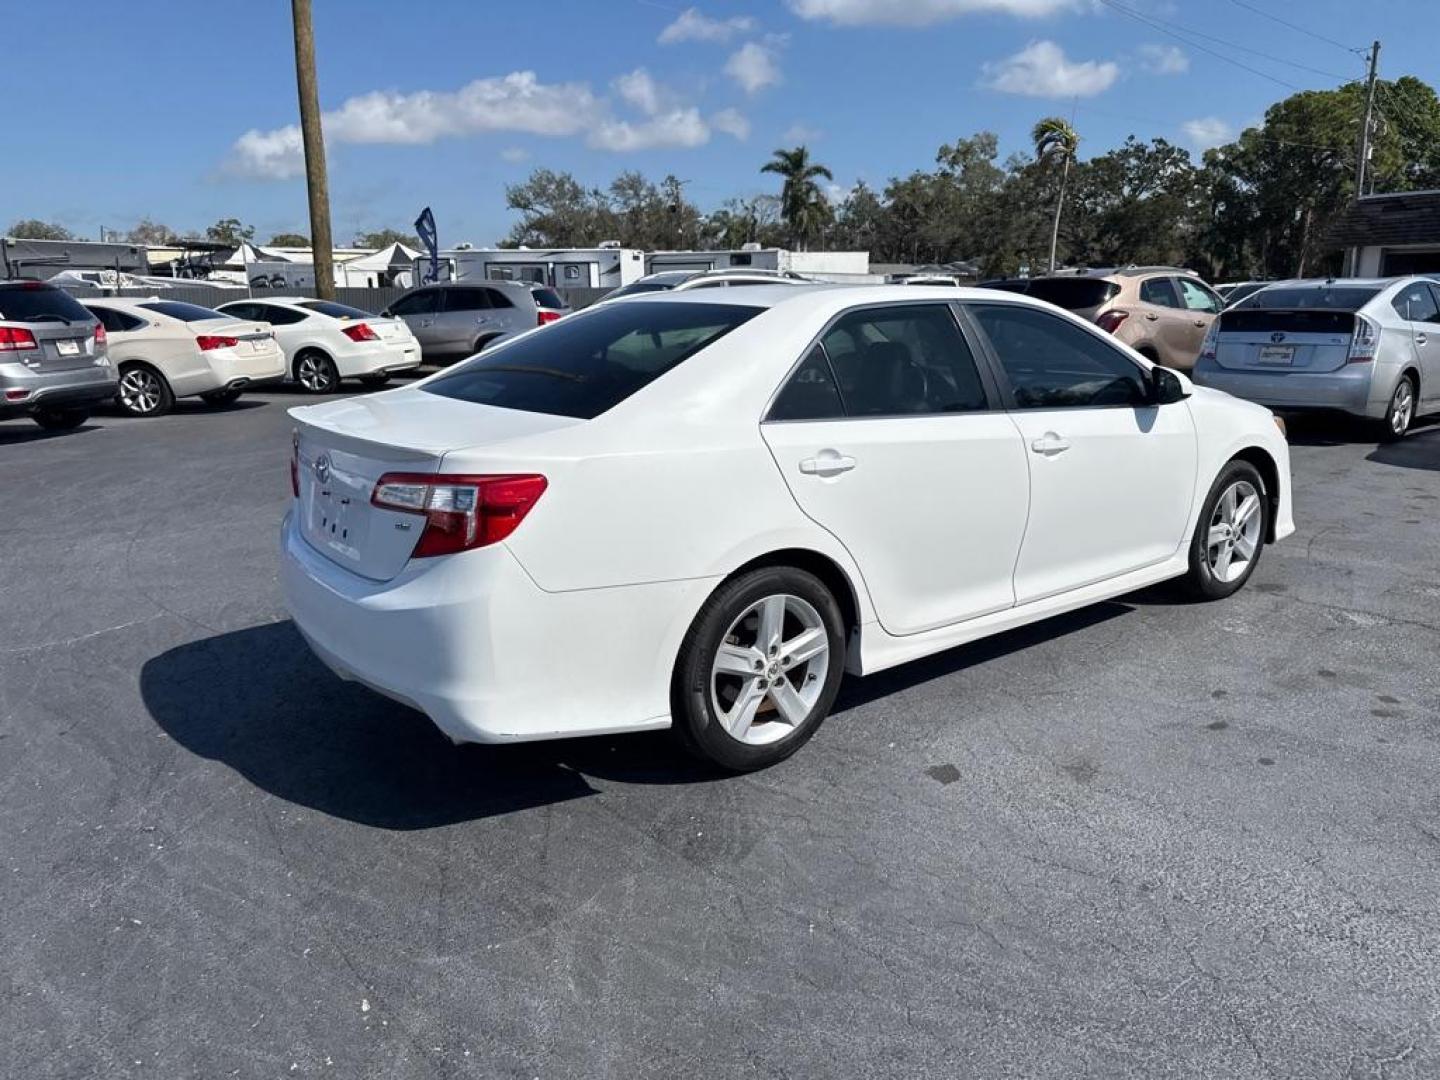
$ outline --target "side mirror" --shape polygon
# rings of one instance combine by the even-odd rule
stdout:
[[[1157,366],[1151,370],[1150,395],[1152,404],[1157,405],[1171,404],[1182,400],[1189,396],[1180,377],[1168,369]]]

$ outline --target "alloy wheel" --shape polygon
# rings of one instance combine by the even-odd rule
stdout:
[[[1408,378],[1402,378],[1393,395],[1390,412],[1390,429],[1397,435],[1403,435],[1408,429],[1414,413],[1414,394],[1412,386]]]
[[[1241,479],[1228,486],[1215,504],[1206,539],[1206,561],[1213,576],[1219,581],[1227,583],[1235,581],[1247,572],[1259,549],[1262,520],[1260,493],[1250,481]]]
[[[119,382],[119,396],[124,407],[130,412],[142,415],[152,413],[159,407],[164,395],[163,388],[157,375],[143,368],[132,368],[123,374]]]
[[[327,392],[333,384],[328,365],[323,358],[313,355],[305,355],[298,361],[296,373],[297,379],[305,389],[315,393]]]
[[[735,740],[755,746],[776,742],[800,727],[811,713],[823,691],[830,662],[829,636],[819,612],[807,601],[793,594],[770,595],[752,604],[732,622],[713,657],[710,684],[712,706],[725,729]]]

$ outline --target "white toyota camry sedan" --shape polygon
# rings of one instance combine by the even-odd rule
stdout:
[[[1201,598],[1224,599],[1248,581],[1265,545],[1293,532],[1288,445],[1272,412],[1156,367],[1096,327],[1026,296],[950,287],[758,287],[671,294],[600,306],[524,335],[403,390],[294,409],[293,505],[283,524],[283,587],[293,618],[317,654],[337,673],[423,711],[454,741],[500,742],[673,727],[687,747],[729,769],[761,768],[796,751],[827,716],[844,672],[863,675],[1174,577]]]

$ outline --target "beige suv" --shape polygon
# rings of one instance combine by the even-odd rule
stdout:
[[[1101,270],[981,283],[983,286],[1018,292],[1055,304],[1092,321],[1150,359],[1171,368],[1189,371],[1194,365],[1209,326],[1224,304],[1215,292],[1190,271],[1169,267],[1129,267],[1117,270]]]

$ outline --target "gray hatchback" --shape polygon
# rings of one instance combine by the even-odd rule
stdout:
[[[457,360],[477,353],[496,340],[544,325],[569,313],[570,308],[554,288],[523,282],[489,281],[444,283],[418,288],[398,298],[382,315],[401,318],[420,343],[423,359],[430,363]]]
[[[107,356],[106,332],[95,317],[63,290],[41,281],[0,282],[0,419],[27,414],[44,429],[63,430],[77,427],[87,419],[93,407],[117,395],[117,378]]]

